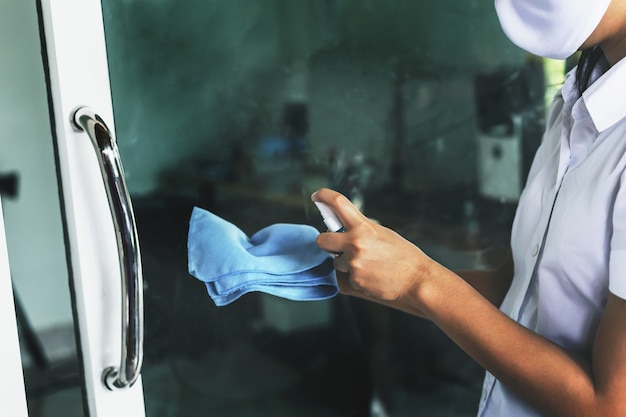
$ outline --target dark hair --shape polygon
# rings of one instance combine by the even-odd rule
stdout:
[[[604,55],[600,47],[596,46],[583,50],[580,57],[576,71],[576,86],[580,96],[588,88],[591,83],[591,77],[594,69],[600,60],[603,59]]]

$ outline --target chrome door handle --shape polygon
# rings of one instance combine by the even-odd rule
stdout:
[[[103,382],[111,391],[131,387],[140,375],[143,358],[143,281],[140,251],[134,215],[115,138],[100,116],[88,107],[79,107],[72,112],[71,123],[76,130],[86,132],[91,140],[96,152],[109,203],[109,207],[113,218],[120,264],[122,283],[122,331],[121,362],[119,368],[109,367],[103,370]]]

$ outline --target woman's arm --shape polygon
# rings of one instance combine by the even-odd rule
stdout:
[[[427,288],[415,289],[400,302],[416,303],[424,314],[434,322],[456,343],[480,364],[513,391],[547,416],[598,416],[609,417],[626,416],[626,319],[626,301],[610,294],[594,344],[592,361],[585,360],[518,324],[502,313],[452,273],[436,267],[431,278],[435,283],[425,284]]]
[[[500,306],[510,286],[513,275],[513,262],[510,250],[501,264],[497,268],[489,269],[465,270],[453,271],[460,277],[468,283],[485,298],[495,306]],[[410,308],[404,308],[396,303],[378,299],[362,291],[356,289],[349,283],[349,274],[337,270],[337,278],[340,291],[342,294],[351,296],[384,305],[391,308],[400,309],[411,314],[424,318],[426,318],[424,314],[413,306]]]
[[[386,305],[430,319],[481,365],[511,389],[543,413],[552,416],[626,416],[626,334],[626,301],[610,295],[595,341],[592,362],[581,358],[520,325],[499,311],[495,305],[479,293],[477,284],[472,285],[426,256],[421,250],[392,231],[368,220],[343,195],[324,189],[313,195],[313,200],[328,203],[340,218],[346,229],[346,233],[323,233],[317,238],[320,247],[337,255],[335,265],[346,293],[358,294]]]

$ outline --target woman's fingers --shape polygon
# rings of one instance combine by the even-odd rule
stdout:
[[[349,199],[340,193],[327,188],[323,188],[312,194],[311,199],[315,202],[322,202],[329,206],[331,209],[339,219],[346,230],[350,230],[356,227],[365,220],[365,216],[351,203]]]
[[[354,284],[354,283],[350,278],[350,274],[341,270],[337,270],[336,274],[339,290],[341,294],[355,296],[363,298],[365,297],[369,297],[370,295]]]
[[[347,295],[353,295],[357,292],[351,284],[349,280],[349,274],[345,272],[337,270],[336,273],[337,281],[340,292]]]
[[[317,238],[317,245],[322,249],[327,252],[337,255],[341,255],[344,250],[346,243],[346,237],[341,233],[320,233]]]
[[[422,252],[416,246],[388,228],[375,224],[368,219],[343,195],[329,189],[321,189],[310,197],[313,201],[325,203],[333,210],[344,226],[345,233],[321,233],[317,239],[318,247],[336,255],[334,265],[337,272],[342,274],[341,289],[343,293],[366,295],[370,294],[376,299],[390,301],[395,300],[408,292],[415,283],[416,272],[424,259]]]
[[[346,257],[342,254],[340,254],[335,257],[334,262],[334,267],[336,271],[342,272],[348,274],[350,273],[350,268],[346,260]]]

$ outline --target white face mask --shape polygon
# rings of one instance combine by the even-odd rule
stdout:
[[[533,54],[548,58],[559,59],[565,59],[577,51],[593,32],[606,12],[611,0],[495,0],[495,6],[502,28],[511,41],[523,49]]]

